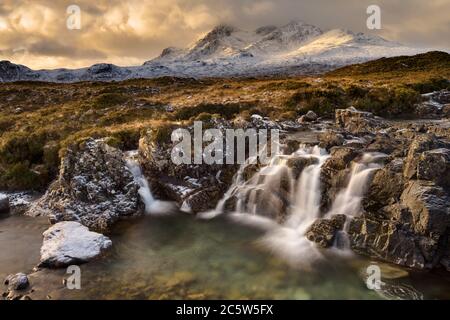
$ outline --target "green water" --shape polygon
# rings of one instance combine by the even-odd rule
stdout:
[[[81,266],[81,290],[67,290],[62,284],[65,270],[45,270],[31,280],[36,283],[36,290],[48,291],[52,299],[380,299],[381,295],[365,286],[364,271],[372,262],[359,258],[326,258],[305,269],[302,263],[289,263],[269,250],[259,241],[263,235],[261,231],[221,218],[207,221],[196,219],[189,215],[178,214],[170,217],[147,217],[119,223],[110,234],[114,246],[105,257]],[[27,271],[37,263],[41,229],[46,228],[28,217],[14,217],[0,220],[0,275],[12,272]],[[411,289],[416,296],[427,298],[449,298],[450,284],[448,278],[429,274],[417,274],[381,264],[385,279],[395,284],[391,291],[402,296],[405,287],[409,298]],[[2,252],[14,247],[8,251],[10,257],[5,259]]]

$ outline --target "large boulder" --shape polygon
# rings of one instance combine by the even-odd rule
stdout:
[[[100,140],[89,139],[76,147],[68,148],[62,160],[58,179],[52,184],[44,196],[27,211],[28,215],[36,216],[41,215],[49,216],[51,223],[62,221],[77,221],[92,229],[102,231],[108,230],[112,224],[121,218],[128,217],[142,213],[143,206],[138,193],[139,186],[135,181],[132,174],[127,168],[123,153]]]
[[[40,267],[57,268],[75,264],[79,264],[87,262],[101,255],[107,249],[113,244],[109,238],[98,233],[92,232],[86,227],[77,222],[69,221],[64,222],[60,222],[51,227],[43,233],[43,244],[41,248],[41,252]]]
[[[417,172],[416,174],[418,179],[425,180],[433,181],[442,186],[446,187],[450,187],[450,149],[441,148],[439,149],[435,149],[423,152],[417,160]]]
[[[410,179],[417,179],[417,166],[419,161],[419,157],[422,152],[428,151],[434,149],[439,148],[440,144],[436,137],[432,134],[418,134],[411,143],[409,147],[404,168],[404,174],[405,178]]]
[[[431,237],[419,236],[403,228],[402,224],[397,222],[386,220],[374,220],[363,217],[359,217],[351,220],[348,232],[352,249],[356,252],[374,257],[404,266],[420,269],[432,267],[437,252],[438,244],[438,239]]]
[[[365,210],[372,212],[376,211],[383,207],[394,204],[399,201],[401,195],[404,189],[403,167],[404,159],[402,158],[395,158],[385,166],[383,168],[376,171],[371,181],[366,195],[363,200],[363,206]]]
[[[419,234],[434,234],[443,235],[446,231],[449,225],[450,219],[450,198],[443,188],[430,182],[418,180],[412,180],[407,185],[401,196],[401,203],[407,207],[411,213],[415,232]]]

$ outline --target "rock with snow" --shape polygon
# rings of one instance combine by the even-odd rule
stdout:
[[[27,211],[28,215],[36,216],[41,215],[48,216],[53,223],[61,221],[77,221],[92,229],[102,231],[108,230],[114,222],[122,218],[143,213],[143,207],[138,193],[139,187],[132,174],[127,167],[124,155],[121,151],[108,145],[102,140],[89,139],[79,145],[69,147],[61,162],[59,177],[50,187],[44,196]]]
[[[51,227],[43,233],[43,243],[41,250],[40,267],[57,268],[75,264],[79,264],[87,262],[101,255],[106,250],[111,247],[112,243],[108,237],[98,233],[89,231],[89,229],[77,222],[69,221],[64,222],[60,222]]]

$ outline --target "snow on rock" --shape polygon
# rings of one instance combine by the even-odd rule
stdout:
[[[125,156],[121,151],[110,146],[101,140],[89,139],[78,146],[69,147],[62,160],[58,179],[53,183],[42,198],[31,206],[31,208],[25,213],[32,216],[49,216],[52,222],[69,221],[77,221],[90,228],[102,232],[107,230],[119,219],[143,213],[143,206],[138,192],[139,187],[130,171],[126,166]]]
[[[109,238],[101,234],[89,231],[89,229],[77,222],[70,221],[56,223],[43,233],[43,244],[41,248],[41,257],[39,266],[42,267],[56,268],[63,267],[74,264],[79,264],[87,262],[99,256],[107,249],[111,247],[112,243]]]

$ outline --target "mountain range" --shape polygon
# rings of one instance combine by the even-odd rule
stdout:
[[[106,63],[96,64],[87,68],[73,69],[33,70],[25,66],[12,63],[8,61],[0,61],[0,82],[25,81],[73,82],[82,81],[117,81],[136,78],[151,78],[165,76],[194,77],[221,77],[244,76],[318,74],[344,66],[385,57],[417,54],[432,50],[410,47],[375,36],[339,29],[325,30],[296,19],[283,26],[265,26],[252,31],[246,31],[227,25],[220,25],[216,27],[188,48],[180,48],[170,47],[163,50],[160,56],[145,62],[142,66],[122,67]]]

